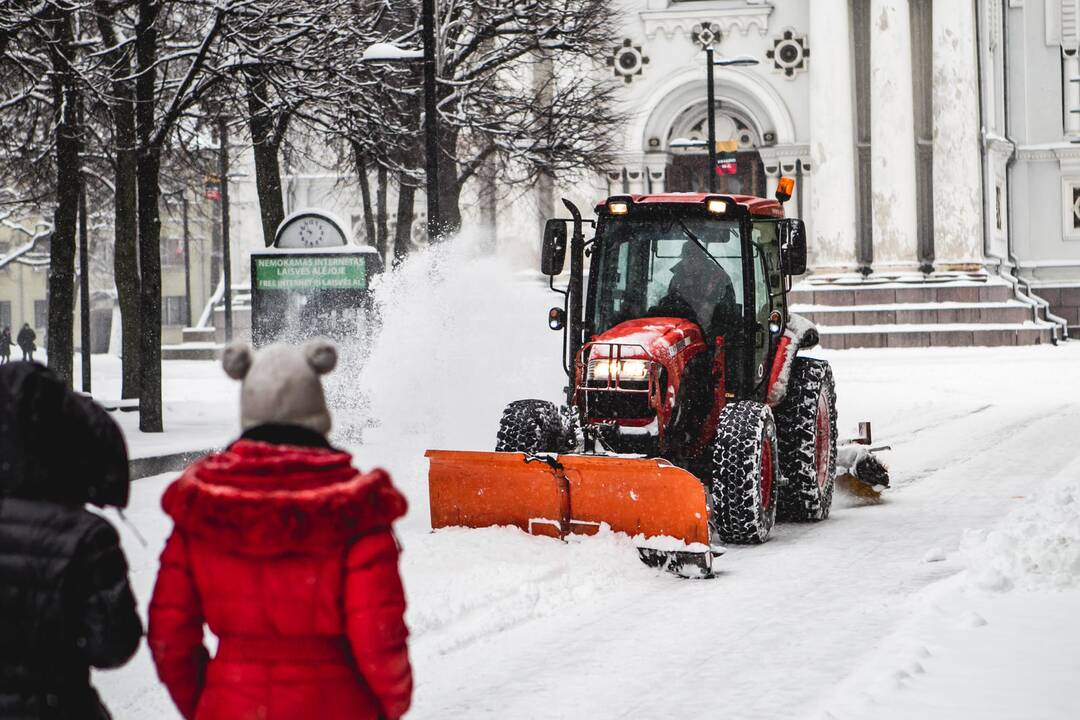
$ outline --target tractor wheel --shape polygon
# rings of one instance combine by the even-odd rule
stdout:
[[[787,482],[781,493],[778,511],[782,520],[805,521],[819,521],[828,518],[832,501],[837,450],[836,407],[834,378],[829,364],[824,360],[796,357],[793,362],[787,395],[776,409],[777,430],[779,439],[781,471]]]
[[[714,517],[720,538],[724,542],[740,544],[759,544],[767,539],[775,521],[779,481],[778,445],[772,412],[767,405],[752,401],[730,403],[721,411],[712,450],[711,489]]]
[[[522,452],[528,454],[534,454],[544,452],[567,452],[574,447],[573,429],[569,427],[569,416],[553,403],[541,400],[531,399],[512,402],[504,410],[500,423],[495,450],[499,452]]]

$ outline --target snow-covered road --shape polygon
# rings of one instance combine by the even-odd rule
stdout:
[[[977,686],[1007,678],[1041,710],[1026,717],[1080,717],[1080,694],[1052,697],[1043,684],[1080,672],[1080,624],[1019,623],[1025,607],[1060,613],[1080,596],[1074,585],[1033,599],[988,599],[947,587],[966,566],[959,549],[966,529],[993,528],[1046,483],[1080,471],[1080,341],[1059,347],[821,352],[835,367],[842,435],[860,420],[873,420],[876,439],[895,448],[886,455],[896,484],[879,506],[836,505],[829,521],[813,525],[780,525],[763,547],[730,548],[715,579],[687,582],[643,566],[626,538],[608,535],[562,543],[506,529],[428,531],[425,447],[489,449],[502,404],[516,398],[558,396],[558,336],[543,329],[550,296],[520,282],[496,281],[500,268],[481,264],[469,273],[434,276],[424,267],[402,284],[396,312],[411,322],[389,322],[361,382],[380,421],[354,449],[361,467],[386,466],[412,502],[409,516],[399,525],[417,685],[411,718],[689,718],[865,717],[904,707],[889,717],[1009,717],[1007,704],[987,705]],[[168,523],[156,506],[168,477],[136,482],[130,519],[149,540],[145,548],[123,527],[137,594],[146,605]],[[96,675],[106,701],[119,717],[176,718],[143,650],[127,669]],[[978,646],[959,629],[939,648],[940,626],[979,628],[971,617],[990,618],[1002,642],[997,674],[980,675]],[[1051,652],[1023,654],[1016,649],[1049,626],[1063,629]],[[432,338],[444,338],[437,355],[430,355]],[[926,615],[935,602],[947,605],[937,616]],[[1062,522],[1080,524],[1080,509]],[[957,683],[975,691],[957,694]],[[471,312],[484,307],[480,323]]]
[[[955,551],[966,528],[990,527],[1033,490],[1076,458],[1080,410],[1075,385],[1070,396],[1050,386],[1080,359],[1080,349],[1043,350],[912,353],[829,353],[837,369],[842,417],[847,421],[873,416],[880,439],[897,445],[891,457],[896,486],[883,505],[838,508],[825,524],[780,526],[766,546],[733,549],[722,560],[723,573],[712,581],[680,581],[643,568],[624,568],[585,598],[564,587],[558,574],[541,577],[538,587],[518,588],[523,597],[562,592],[566,602],[552,603],[542,616],[443,652],[427,652],[427,637],[416,637],[419,677],[416,717],[701,717],[714,713],[733,718],[793,717],[815,705],[826,691],[860,667],[861,660],[912,611],[915,593],[960,569],[955,561],[928,562]],[[891,377],[902,390],[884,403],[873,389]],[[1048,393],[1031,387],[1033,378],[1043,378]],[[982,368],[992,356],[1006,361]],[[1007,379],[1024,376],[1023,388]],[[958,372],[967,381],[952,386]]]

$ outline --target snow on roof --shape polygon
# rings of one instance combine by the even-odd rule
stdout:
[[[887,334],[921,332],[955,332],[1043,330],[1055,327],[1052,323],[1026,321],[1022,323],[958,323],[892,324],[838,326],[818,325],[818,329],[821,334],[837,335],[842,334]]]
[[[308,255],[343,254],[378,254],[377,249],[369,245],[349,245],[303,248],[279,248],[273,246],[259,249],[250,253],[252,257],[286,255]]]
[[[1005,309],[1018,308],[1030,310],[1030,305],[1014,300],[997,302],[970,302],[936,301],[921,303],[894,303],[855,305],[829,305],[794,303],[789,307],[793,312],[836,313],[843,313],[873,311],[886,311],[952,310],[959,309]]]

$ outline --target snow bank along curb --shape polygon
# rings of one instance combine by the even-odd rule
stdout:
[[[1013,512],[996,528],[989,531],[967,531],[961,544],[960,553],[967,567],[969,584],[984,590],[1004,592],[1016,588],[1024,590],[1064,589],[1080,585],[1080,462],[1072,464],[1038,490],[1036,494]]]
[[[132,481],[165,473],[178,472],[196,460],[217,449],[215,447],[201,450],[194,450],[155,456],[136,458],[129,460],[129,470]]]
[[[958,552],[947,554],[937,547],[926,552],[922,562],[958,561],[958,573],[929,586],[912,599],[909,616],[868,655],[857,662],[855,670],[824,697],[822,704],[804,717],[816,720],[844,720],[848,718],[922,716],[970,718],[995,716],[993,689],[1010,688],[1016,693],[1034,695],[1041,689],[1031,678],[1054,677],[1080,664],[1049,651],[1033,660],[1024,678],[994,653],[980,655],[977,650],[986,643],[978,637],[962,635],[994,623],[999,638],[1023,633],[1030,624],[1027,616],[1051,613],[1050,619],[1065,632],[1076,623],[1069,599],[1080,585],[1080,461],[1074,461],[1044,484],[991,530],[965,530]],[[1076,717],[1055,712],[1047,707],[1030,708],[1036,717]],[[940,695],[952,687],[958,677],[967,691],[964,697]],[[1009,646],[998,647],[1002,656],[1009,654]],[[1065,607],[1069,616],[1053,616]],[[947,703],[951,715],[941,714]]]

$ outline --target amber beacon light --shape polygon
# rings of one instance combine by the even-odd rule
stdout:
[[[795,184],[794,179],[787,177],[781,177],[778,182],[777,188],[775,192],[776,199],[781,203],[787,202],[793,195]]]

